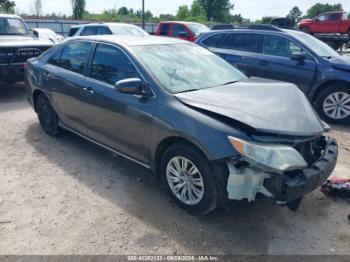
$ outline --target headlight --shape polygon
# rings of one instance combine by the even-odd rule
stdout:
[[[240,139],[233,137],[229,136],[228,138],[230,142],[234,147],[247,161],[260,164],[264,166],[272,169],[278,172],[282,172],[295,169],[307,167],[307,164],[302,156],[293,147],[281,145],[265,145],[244,141]]]

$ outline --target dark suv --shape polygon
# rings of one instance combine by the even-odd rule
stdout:
[[[23,19],[19,16],[13,15],[0,14],[0,82],[11,83],[24,80],[24,72],[27,59],[38,56],[44,51],[55,44],[49,40],[39,38],[33,35],[29,30]]]
[[[196,43],[207,48],[244,72],[249,76],[261,77],[294,83],[303,91],[314,106],[321,117],[328,122],[339,124],[350,124],[350,57],[339,54],[327,45],[310,35],[297,31],[277,28],[272,26],[257,27],[252,28],[208,32],[202,34]]]
[[[63,130],[68,130],[160,174],[168,191],[178,204],[191,212],[206,213],[225,203],[227,199],[254,201],[257,193],[268,197],[280,204],[286,204],[295,210],[303,196],[316,188],[327,179],[332,172],[337,160],[337,145],[334,139],[323,134],[330,128],[320,120],[303,93],[291,84],[245,77],[240,71],[209,51],[195,44],[177,39],[151,36],[137,37],[96,36],[72,39],[59,45],[38,58],[29,60],[26,78],[28,98],[38,115],[39,120],[45,132],[53,136],[57,135]]]

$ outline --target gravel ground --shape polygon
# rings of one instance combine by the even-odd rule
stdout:
[[[265,200],[259,200],[252,204],[245,202],[237,202],[230,210],[219,210],[212,214],[202,217],[193,217],[179,209],[165,194],[160,188],[158,181],[152,173],[140,167],[72,134],[68,133],[53,139],[42,132],[35,114],[26,101],[23,84],[7,88],[0,85],[0,254],[194,254],[350,254],[350,225],[346,217],[350,212],[349,204],[342,200],[327,199],[318,189],[305,198],[298,213],[294,213],[285,208],[278,207]],[[337,138],[340,145],[340,158],[334,176],[350,177],[350,127],[335,127],[331,134]]]

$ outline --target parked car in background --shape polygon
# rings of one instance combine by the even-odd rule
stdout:
[[[194,42],[201,33],[206,32],[211,30],[205,25],[198,23],[190,22],[166,21],[159,23],[155,35],[171,37],[178,38],[189,41]]]
[[[335,12],[330,12],[321,14],[313,19],[307,19],[301,20],[298,24],[298,29],[304,32],[313,34],[318,33],[332,33],[347,34],[350,38],[350,14],[346,12],[340,11]]]
[[[53,44],[52,42],[46,39],[41,39],[33,35],[29,30],[23,19],[19,16],[13,15],[0,14],[0,82],[5,82],[9,84],[19,81],[24,81],[24,71],[27,59],[38,56],[44,51],[50,48]]]
[[[55,44],[57,44],[63,41],[64,41],[65,38],[62,36],[56,33],[52,30],[47,28],[32,28],[31,30],[35,36],[36,36],[42,39],[46,39],[51,41]]]
[[[213,26],[212,25],[211,30],[222,30],[233,29],[235,28],[233,24],[217,24]]]
[[[86,36],[95,35],[123,35],[146,36],[149,34],[148,33],[136,25],[120,23],[92,23],[88,24],[83,24],[70,27],[70,31],[68,37]]]
[[[275,18],[271,21],[271,25],[281,28],[288,29],[295,29],[296,26],[295,19],[296,18],[289,16],[285,17],[279,17]]]
[[[177,39],[150,36],[142,37],[95,36],[71,39],[57,46],[39,58],[29,60],[26,78],[28,98],[37,114],[43,130],[51,136],[58,135],[62,129],[70,131],[82,137],[160,174],[169,193],[180,206],[191,212],[199,214],[207,213],[224,204],[229,199],[236,200],[247,199],[252,202],[258,193],[268,197],[280,204],[285,204],[295,211],[304,195],[321,185],[332,174],[337,158],[337,145],[335,140],[323,134],[330,128],[320,120],[303,93],[292,84],[247,77],[224,60],[198,45]]]
[[[261,77],[294,83],[303,91],[312,103],[319,114],[325,121],[338,124],[350,124],[350,57],[341,55],[324,43],[310,35],[299,31],[263,26],[261,31],[257,25],[254,30],[248,28],[242,29],[210,32],[203,34],[195,43],[207,48],[244,72],[249,76]],[[296,106],[294,110],[299,110]],[[281,103],[281,111],[283,106]]]

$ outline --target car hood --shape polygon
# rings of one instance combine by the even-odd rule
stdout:
[[[178,94],[175,95],[182,103],[193,108],[206,112],[220,115],[240,123],[253,129],[258,132],[286,135],[307,136],[311,136],[318,135],[326,131],[326,127],[315,112],[305,95],[293,84],[258,78],[251,78],[237,82],[233,84]]]
[[[16,36],[0,35],[0,48],[3,47],[24,47],[28,46],[33,47],[33,46],[37,47],[44,46],[51,46],[54,44],[49,40],[43,39],[35,37],[29,36]]]
[[[300,21],[299,20],[298,24],[309,23],[315,21],[312,19],[304,19]]]
[[[328,61],[331,63],[332,67],[336,69],[350,72],[350,56],[344,55],[343,56],[339,56],[331,59]]]

